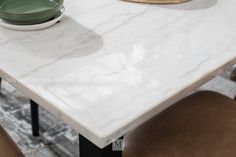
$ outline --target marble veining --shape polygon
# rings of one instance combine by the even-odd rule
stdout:
[[[197,88],[218,74],[227,66],[235,63],[236,59],[236,0],[194,0],[184,4],[174,5],[154,5],[130,3],[116,0],[67,0],[65,4],[66,8],[66,15],[61,22],[53,27],[41,31],[19,32],[0,28],[0,76],[38,103],[47,110],[64,121],[101,148],[127,133],[140,124],[152,117]]]

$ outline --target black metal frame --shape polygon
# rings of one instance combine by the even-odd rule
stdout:
[[[113,148],[112,144],[111,144],[106,147],[102,149],[98,147],[92,143],[84,137],[81,135],[79,135],[79,145],[80,157],[122,157],[122,151],[113,150]],[[122,138],[124,137],[120,138],[120,139],[124,139]]]
[[[39,117],[38,104],[33,101],[34,100],[30,100],[31,117],[32,131],[32,135],[36,137],[39,136]]]

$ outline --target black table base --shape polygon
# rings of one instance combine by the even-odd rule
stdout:
[[[39,117],[38,104],[36,103],[32,100],[30,100],[31,115],[32,131],[32,135],[36,137],[39,136]]]
[[[118,140],[118,143],[113,143],[102,149],[98,147],[92,143],[84,137],[81,135],[79,135],[79,145],[80,157],[122,157],[122,150],[118,150],[115,148],[119,148],[123,147],[123,143],[121,143],[123,138],[123,137]]]

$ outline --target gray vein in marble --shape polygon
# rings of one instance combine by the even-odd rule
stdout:
[[[148,6],[148,7],[136,14],[128,18],[123,22],[116,26],[111,29],[108,30],[102,33],[102,36],[106,35],[120,28],[121,27],[122,27],[126,25],[136,18],[141,16],[143,15],[150,10],[151,6]],[[113,21],[112,19],[116,18],[117,17],[112,17],[111,21]],[[106,22],[100,25],[100,26],[104,24],[108,24]],[[94,29],[96,30],[97,28],[95,27]],[[121,15],[122,17],[122,14]]]
[[[206,63],[206,62],[209,58],[209,56],[206,56],[203,60],[198,63],[200,64],[198,64],[189,71],[187,71],[184,75],[180,76],[180,79],[184,79],[189,75],[190,75],[196,71],[196,70],[200,70],[199,69],[202,65],[202,64]]]

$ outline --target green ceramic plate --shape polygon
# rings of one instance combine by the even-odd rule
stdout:
[[[55,16],[61,9],[63,5],[63,0],[0,0],[0,18],[10,23],[17,24],[28,25],[41,23],[47,21]]]

